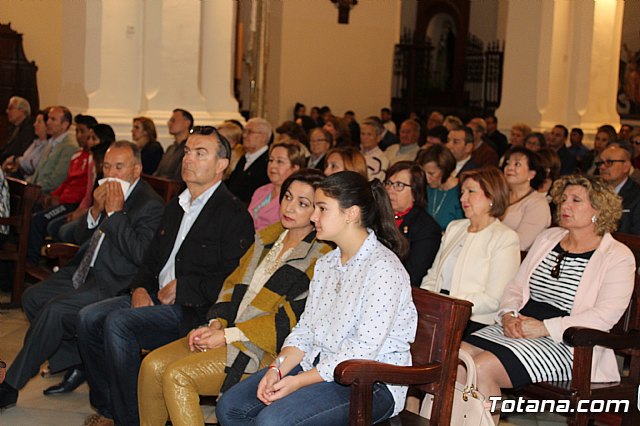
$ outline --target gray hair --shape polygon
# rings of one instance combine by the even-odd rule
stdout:
[[[267,138],[270,139],[272,135],[273,131],[272,125],[266,120],[262,118],[256,117],[247,121],[247,125],[252,124],[252,123],[256,125],[264,128],[266,135],[267,133]]]
[[[27,118],[31,115],[31,110],[30,103],[24,98],[18,96],[14,96],[10,98],[9,103],[15,102],[17,108],[25,112]]]
[[[109,150],[116,148],[126,148],[130,149],[134,158],[134,164],[141,164],[141,153],[140,149],[137,144],[126,140],[119,140],[114,142],[109,146]]]

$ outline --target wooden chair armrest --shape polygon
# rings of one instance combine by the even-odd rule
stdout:
[[[612,349],[640,349],[640,333],[632,333],[624,335],[618,335],[585,327],[569,327],[563,334],[563,341],[568,345],[574,347],[582,346],[587,347],[601,346]]]
[[[350,385],[356,382],[365,385],[381,382],[393,384],[402,384],[406,385],[425,384],[439,380],[442,367],[440,363],[434,363],[421,366],[399,366],[367,360],[349,360],[339,363],[334,372],[334,378],[336,382],[345,385]]]
[[[7,217],[0,217],[0,225],[5,225],[16,226],[21,222],[22,218],[18,216],[11,216]]]
[[[68,243],[49,243],[44,247],[43,252],[46,257],[55,259],[56,258],[72,258],[79,249],[79,245]]]

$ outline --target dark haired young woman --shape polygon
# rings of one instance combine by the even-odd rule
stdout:
[[[226,426],[252,423],[293,425],[312,420],[313,424],[346,424],[348,420],[350,389],[333,382],[333,371],[337,364],[346,359],[370,359],[398,365],[411,365],[409,346],[415,337],[417,314],[411,296],[409,277],[398,257],[406,252],[407,244],[395,225],[391,206],[385,190],[377,179],[370,184],[366,178],[354,172],[344,171],[330,176],[318,185],[315,196],[315,211],[311,218],[316,226],[317,238],[334,242],[338,247],[317,262],[305,309],[299,322],[285,341],[281,352],[272,365],[231,388],[219,400],[216,411],[219,422]],[[398,413],[404,406],[407,387],[376,384],[373,393],[373,421],[378,422]]]

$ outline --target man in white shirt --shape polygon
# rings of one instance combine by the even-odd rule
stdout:
[[[78,328],[79,345],[89,381],[91,403],[99,413],[87,421],[98,421],[103,424],[139,425],[137,399],[137,383],[141,349],[152,350],[178,339],[190,330],[205,322],[207,310],[216,300],[225,279],[238,265],[240,259],[253,241],[253,222],[246,208],[231,194],[222,181],[231,153],[228,142],[211,126],[196,126],[187,140],[182,165],[182,178],[188,188],[168,204],[145,261],[129,286],[131,295],[120,296],[89,306],[81,311]]]
[[[389,166],[390,166],[399,161],[407,160],[408,161],[414,161],[420,148],[418,144],[420,133],[420,125],[416,120],[408,119],[403,122],[400,128],[399,135],[400,144],[393,145],[387,148],[385,152],[389,161]]]
[[[388,160],[385,154],[379,147],[379,143],[385,129],[376,117],[370,117],[363,121],[360,127],[360,149],[366,160],[368,175],[370,180],[377,179],[384,181],[386,171],[388,167]]]
[[[390,109],[385,107],[386,108],[382,108],[380,114],[380,118],[385,129],[390,132],[394,134],[398,133],[397,132],[396,126],[394,122],[392,120],[391,110]]]
[[[467,126],[463,126],[461,129],[449,131],[447,142],[445,145],[452,153],[456,159],[456,167],[453,173],[454,176],[459,176],[462,172],[478,168],[471,155],[474,148],[474,137],[473,130]]]

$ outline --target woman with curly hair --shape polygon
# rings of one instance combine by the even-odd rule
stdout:
[[[487,397],[502,395],[500,388],[516,388],[532,383],[547,381],[571,381],[573,350],[563,342],[563,333],[568,327],[581,326],[607,331],[616,324],[628,305],[634,286],[635,262],[632,252],[611,236],[622,213],[621,201],[605,182],[597,178],[571,174],[556,181],[552,190],[553,201],[558,205],[557,213],[559,226],[542,232],[533,244],[515,277],[507,285],[496,316],[497,324],[483,328],[465,339],[462,347],[474,357],[478,373],[478,389]],[[621,380],[613,350],[595,346],[591,382],[609,382]],[[465,383],[464,378],[459,375],[458,381]]]

